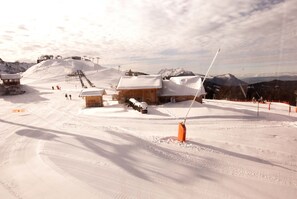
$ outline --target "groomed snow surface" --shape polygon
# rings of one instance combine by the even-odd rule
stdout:
[[[156,106],[149,106],[148,114],[143,114],[111,100],[111,94],[121,75],[118,71],[101,67],[94,70],[89,70],[84,73],[97,87],[106,89],[108,95],[104,97],[104,107],[96,108],[84,108],[84,100],[78,97],[81,87],[78,79],[62,75],[62,71],[68,71],[72,64],[74,68],[84,63],[74,61],[67,65],[67,70],[62,70],[63,65],[51,62],[37,64],[26,73],[21,81],[26,94],[0,97],[1,106],[0,115],[0,199],[33,199],[128,198],[252,198],[268,199],[279,198],[294,199],[297,195],[297,114],[294,107],[289,111],[289,105],[272,103],[268,111],[268,104],[261,104],[257,115],[257,104],[250,102],[233,102],[221,100],[204,100],[203,104],[195,103],[187,121],[187,140],[184,144],[177,141],[178,123],[182,121],[191,102],[172,103]],[[64,97],[65,93],[72,95],[72,100],[68,100]],[[61,90],[52,90],[52,86],[60,85]]]

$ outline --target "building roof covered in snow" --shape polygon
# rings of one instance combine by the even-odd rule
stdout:
[[[13,80],[17,79],[21,79],[21,75],[18,73],[16,74],[0,74],[1,79],[4,80],[12,80],[13,78]]]
[[[92,87],[94,88],[87,88],[82,90],[80,94],[81,97],[92,96],[101,96],[107,93],[105,91],[104,89],[96,88]]]
[[[160,96],[195,96],[197,90],[200,90],[198,94],[198,96],[205,94],[206,94],[200,77],[196,76],[182,76],[178,77],[171,77],[170,80],[163,80],[163,88],[161,89]]]
[[[122,76],[117,86],[117,90],[126,90],[131,89],[129,90],[144,89],[158,89],[162,88],[162,79],[160,75],[142,75],[138,76]]]

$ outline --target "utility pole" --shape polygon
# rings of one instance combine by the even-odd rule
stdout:
[[[99,61],[100,57],[96,57],[97,61],[98,66],[99,65]]]
[[[297,114],[297,90],[294,91],[296,92],[294,92],[296,96],[296,104],[295,111]]]

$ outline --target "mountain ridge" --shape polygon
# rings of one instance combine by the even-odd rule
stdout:
[[[19,61],[13,62],[7,62],[5,61],[0,58],[0,74],[3,73],[13,74],[17,73],[24,72],[32,66],[34,65],[34,63],[18,62]]]

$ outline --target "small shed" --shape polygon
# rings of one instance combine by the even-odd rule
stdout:
[[[20,85],[20,83],[21,75],[19,74],[1,74],[0,77],[3,82],[3,85],[6,86],[16,86]]]
[[[12,95],[22,94],[26,92],[24,91],[23,90],[22,92],[20,83],[21,75],[19,74],[0,74],[0,77],[3,83],[3,87],[5,88],[5,94]]]
[[[202,98],[206,93],[202,84],[201,78],[198,76],[181,76],[179,77],[172,77],[168,80],[163,80],[163,86],[160,92],[160,102],[164,103],[171,102],[179,102],[189,100],[193,100],[194,96],[195,96],[197,91],[198,91],[198,95],[197,96],[196,101],[202,103]]]
[[[158,92],[162,87],[162,79],[160,75],[140,75],[138,76],[125,76],[121,77],[118,84],[116,89],[119,93],[118,94],[118,99],[120,103],[124,103],[126,102],[131,98],[133,98],[141,102],[145,102],[148,104],[158,104],[159,102],[158,96]]]
[[[106,93],[104,89],[97,88],[91,87],[93,88],[87,88],[82,90],[80,94],[81,97],[84,98],[86,103],[86,107],[103,107],[103,95],[107,94]]]

